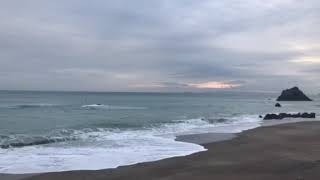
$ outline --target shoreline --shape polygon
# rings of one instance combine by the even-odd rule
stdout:
[[[237,137],[241,134],[251,130],[258,129],[258,128],[272,126],[276,126],[284,124],[296,123],[305,122],[320,122],[320,120],[316,119],[312,119],[294,118],[296,119],[290,118],[284,118],[286,119],[278,120],[262,120],[260,126],[254,128],[248,129],[238,133],[214,133],[216,132],[208,133],[191,134],[183,135],[178,135],[175,140],[178,141],[196,144],[204,146],[204,145],[217,142],[223,141],[227,141]]]
[[[196,144],[203,146],[205,146],[205,144],[213,143],[223,141],[227,141],[237,137],[237,133],[203,133],[199,134],[183,135],[177,136],[175,140],[178,141],[189,143]]]
[[[174,157],[152,162],[139,163],[134,165],[122,166],[115,169],[109,169],[93,171],[75,171],[61,172],[45,173],[34,175],[9,175],[6,180],[18,180],[22,179],[31,180],[42,180],[59,179],[63,180],[87,178],[88,179],[101,179],[101,177],[108,179],[125,179],[139,175],[140,179],[156,179],[161,177],[156,174],[168,175],[168,179],[181,179],[176,177],[170,169],[188,174],[189,172],[194,172],[197,176],[193,175],[189,177],[198,178],[203,177],[197,171],[204,171],[203,176],[208,178],[212,178],[216,177],[229,179],[228,176],[235,175],[234,173],[228,173],[222,174],[217,170],[223,168],[233,168],[238,164],[240,169],[244,168],[243,171],[237,172],[241,174],[249,171],[252,172],[244,176],[250,179],[251,174],[257,174],[250,171],[256,168],[248,166],[247,162],[243,158],[245,153],[254,162],[261,159],[265,161],[264,163],[280,168],[289,168],[285,166],[290,166],[289,162],[279,164],[270,162],[265,157],[261,156],[261,152],[257,151],[249,153],[244,151],[237,152],[237,147],[240,146],[243,148],[258,148],[262,146],[268,146],[262,141],[255,141],[259,139],[274,144],[279,143],[280,147],[288,145],[285,149],[287,151],[273,149],[278,147],[265,148],[272,152],[267,157],[280,153],[283,157],[279,159],[289,156],[294,159],[287,159],[287,161],[292,160],[292,164],[306,163],[311,165],[318,161],[316,157],[313,161],[308,155],[308,151],[316,151],[309,148],[301,149],[302,148],[315,144],[315,142],[305,145],[307,141],[313,141],[317,140],[317,135],[320,135],[320,122],[315,121],[292,122],[278,125],[278,124],[262,126],[239,133],[236,137],[229,137],[225,140],[206,143],[197,142],[209,150],[180,157]],[[305,141],[295,142],[304,144],[302,147],[296,146],[292,146],[293,142],[286,140],[294,137]],[[289,171],[281,175],[282,178],[294,176],[298,178],[299,174]],[[270,166],[265,166],[259,162],[259,166],[265,167],[259,170],[273,170]],[[269,178],[280,174],[271,171],[267,174]],[[320,145],[315,147],[317,151],[316,156],[320,158]],[[143,170],[154,172],[152,174],[140,175]],[[212,162],[213,168],[207,172],[206,170]],[[194,140],[206,134],[198,135],[193,136]],[[203,168],[203,170],[193,166],[197,164]],[[298,149],[300,149],[299,153],[295,156],[294,153]],[[237,159],[241,159],[236,163],[232,161]],[[9,176],[15,177],[15,179],[10,178]],[[214,156],[211,154],[221,154]],[[186,167],[189,171],[184,171]],[[279,138],[275,137],[278,133]],[[281,139],[285,142],[280,143]],[[217,172],[212,174],[210,171]],[[312,162],[304,162],[307,160]],[[210,160],[209,165],[207,160]],[[241,166],[241,161],[244,162]],[[258,156],[254,158],[251,156]],[[230,159],[232,156],[234,159]],[[300,159],[302,161],[296,161]]]

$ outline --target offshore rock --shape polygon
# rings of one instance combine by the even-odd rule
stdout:
[[[289,114],[288,113],[272,114],[267,114],[264,118],[264,120],[280,120],[286,118],[316,118],[316,114],[314,113],[310,113],[304,112],[306,113]]]
[[[308,97],[297,87],[292,87],[294,88],[284,90],[284,92],[283,90],[281,94],[277,99],[277,101],[313,101]]]

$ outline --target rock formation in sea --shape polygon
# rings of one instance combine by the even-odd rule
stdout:
[[[277,101],[313,101],[308,97],[297,87],[292,87],[294,88],[284,90],[284,92],[283,90],[281,94],[277,99]]]
[[[304,112],[306,113],[289,114],[289,113],[272,114],[267,114],[264,118],[264,120],[280,120],[286,118],[316,118],[316,114],[314,113],[310,113]]]
[[[281,107],[281,104],[280,103],[276,103],[275,106],[276,107]]]

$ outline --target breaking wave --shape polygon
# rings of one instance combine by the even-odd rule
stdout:
[[[89,128],[78,130],[61,130],[52,132],[45,136],[34,136],[22,135],[8,136],[0,135],[0,173],[33,173],[74,170],[95,170],[115,167],[143,162],[153,161],[171,157],[182,156],[188,155],[196,152],[205,151],[205,148],[196,144],[174,141],[177,135],[212,132],[239,132],[259,126],[260,120],[255,116],[243,116],[243,117],[220,119],[209,119],[201,118],[178,120],[168,123],[137,129],[131,129]],[[28,167],[24,166],[28,163]]]
[[[43,145],[53,143],[62,142],[67,141],[76,140],[76,138],[63,138],[59,137],[55,138],[45,137],[29,137],[25,139],[21,138],[16,140],[17,139],[12,140],[12,139],[7,142],[1,144],[0,147],[0,148],[5,149],[19,147],[31,146],[36,145]],[[16,141],[18,142],[15,142]]]
[[[209,132],[213,132],[218,131],[220,127],[231,126],[233,125],[238,127],[235,129],[230,129],[229,132],[236,132],[248,129],[248,127],[242,124],[248,124],[254,126],[258,126],[259,119],[254,116],[249,117],[245,115],[244,117],[232,118],[229,119],[225,118],[212,119],[200,118],[181,120],[175,120],[170,123],[165,123],[160,125],[156,125],[139,129],[135,128],[136,129],[125,128],[127,129],[107,128],[85,128],[80,130],[68,129],[56,130],[51,132],[47,135],[42,136],[38,135],[27,135],[23,134],[19,135],[0,135],[0,148],[4,149],[13,148],[19,148],[27,146],[43,145],[64,142],[71,141],[86,140],[90,139],[91,141],[107,137],[107,136],[129,132],[135,134],[133,133],[142,134],[149,134],[157,136],[164,136],[171,135],[172,138],[177,135],[199,133]]]

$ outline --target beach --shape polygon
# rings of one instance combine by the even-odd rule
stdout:
[[[239,180],[262,179],[275,180],[320,179],[320,144],[319,140],[320,134],[320,122],[299,122],[272,126],[264,126],[241,133],[231,140],[222,141],[203,144],[207,151],[196,153],[188,156],[171,158],[153,162],[144,163],[112,169],[93,171],[75,171],[39,174],[27,177],[22,177],[19,179],[30,180],[52,180],[56,179],[63,180],[102,180],[107,179],[114,180],[137,179],[142,180],[159,179],[163,180],[214,179],[224,180],[235,179]]]
[[[51,0],[27,1],[10,0],[1,2],[0,12],[0,180],[281,180],[320,180],[320,34],[320,0],[295,0],[187,1],[170,0],[166,1],[127,0],[113,1],[94,0],[90,1],[57,1]]]
[[[0,174],[26,174],[67,171],[108,169],[140,163],[156,161],[169,158],[189,155],[206,150],[204,147],[198,144],[211,142],[215,139],[225,138],[225,134],[236,133],[261,126],[262,120],[258,115],[278,111],[272,100],[268,99],[274,95],[267,93],[252,94],[234,93],[190,94],[186,95],[177,93],[102,93],[82,92],[78,93],[70,92],[0,92],[0,99],[5,99],[0,102],[0,113],[2,117],[0,123]],[[288,103],[282,108],[282,112],[295,112],[305,109],[317,112],[317,102],[303,103]],[[182,142],[192,140],[194,134],[202,134],[200,138],[194,139],[188,143]],[[186,136],[189,138],[178,141],[174,139]],[[214,133],[213,137],[210,133]]]

